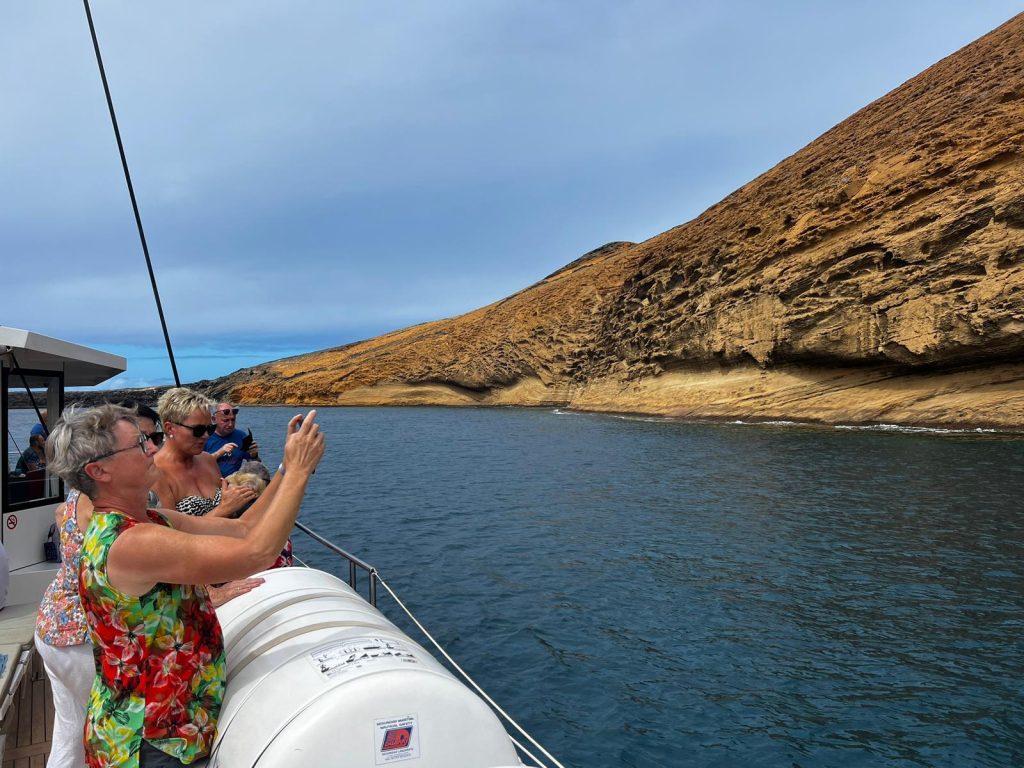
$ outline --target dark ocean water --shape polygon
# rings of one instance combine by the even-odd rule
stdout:
[[[329,438],[328,455],[311,482],[302,520],[375,566],[440,641],[496,700],[567,766],[1011,766],[1024,764],[1024,441],[1021,436],[887,433],[787,426],[708,425],[519,409],[324,409],[319,417]],[[268,464],[276,467],[286,419],[297,409],[243,407],[238,423],[255,431]],[[297,533],[297,553],[315,566],[337,570],[334,560]],[[422,642],[385,595],[380,609]]]
[[[325,409],[319,417],[330,439],[329,455],[311,483],[303,521],[375,565],[432,632],[493,697],[567,766],[1007,766],[1024,764],[1024,442],[1019,436],[883,433],[802,427],[693,424],[521,409]],[[290,408],[248,408],[238,422],[253,429],[274,466]],[[333,563],[302,535],[295,536],[299,554],[321,568]],[[385,597],[379,606],[395,621],[399,610]]]

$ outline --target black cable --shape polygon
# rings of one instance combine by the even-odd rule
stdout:
[[[92,40],[115,136],[141,242],[147,265],[174,379],[176,387],[181,385],[164,315],[154,272],[149,252],[121,137],[119,130],[92,17],[89,0],[83,0]]]
[[[44,435],[48,438],[49,435],[46,423],[42,416],[41,411],[27,382],[23,373],[21,373],[21,368],[12,349],[9,353],[15,369],[18,370],[20,378],[34,410],[40,423],[43,427],[44,431]]]

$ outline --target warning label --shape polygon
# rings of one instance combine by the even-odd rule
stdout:
[[[326,644],[309,652],[310,661],[326,679],[330,680],[344,674],[360,670],[386,659],[409,664],[419,664],[412,646],[393,639],[366,637]]]
[[[374,734],[375,742],[375,765],[382,765],[420,757],[419,740],[419,730],[417,726],[417,714],[410,714],[405,716],[375,720]]]

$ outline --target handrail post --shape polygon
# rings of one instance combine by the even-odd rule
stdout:
[[[329,550],[348,561],[349,565],[349,585],[353,590],[357,590],[357,569],[365,570],[369,577],[369,603],[376,608],[376,569],[372,566],[335,545],[303,524],[296,521],[295,527]]]

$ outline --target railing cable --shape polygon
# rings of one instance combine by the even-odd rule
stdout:
[[[355,568],[361,568],[368,573],[370,585],[370,603],[376,607],[376,585],[378,581],[395,602],[433,646],[477,693],[481,696],[490,707],[526,739],[533,747],[542,752],[555,768],[565,767],[528,733],[507,713],[463,670],[414,615],[382,577],[375,567],[342,549],[304,524],[296,522],[295,527],[332,552],[348,561],[350,574],[349,584],[355,589]],[[547,768],[547,764],[510,735],[510,741],[525,755],[543,768]]]
[[[527,741],[545,755],[556,768],[564,768],[564,766],[528,733],[485,692],[452,658],[404,604],[378,572],[376,575],[379,582],[422,633],[444,657],[490,706],[521,734]],[[529,756],[537,762],[543,762],[531,755]]]
[[[42,415],[41,410],[28,383],[12,349],[8,351],[15,369],[18,370],[23,386],[38,419],[44,430],[44,436],[49,437],[48,427],[45,420]]]

